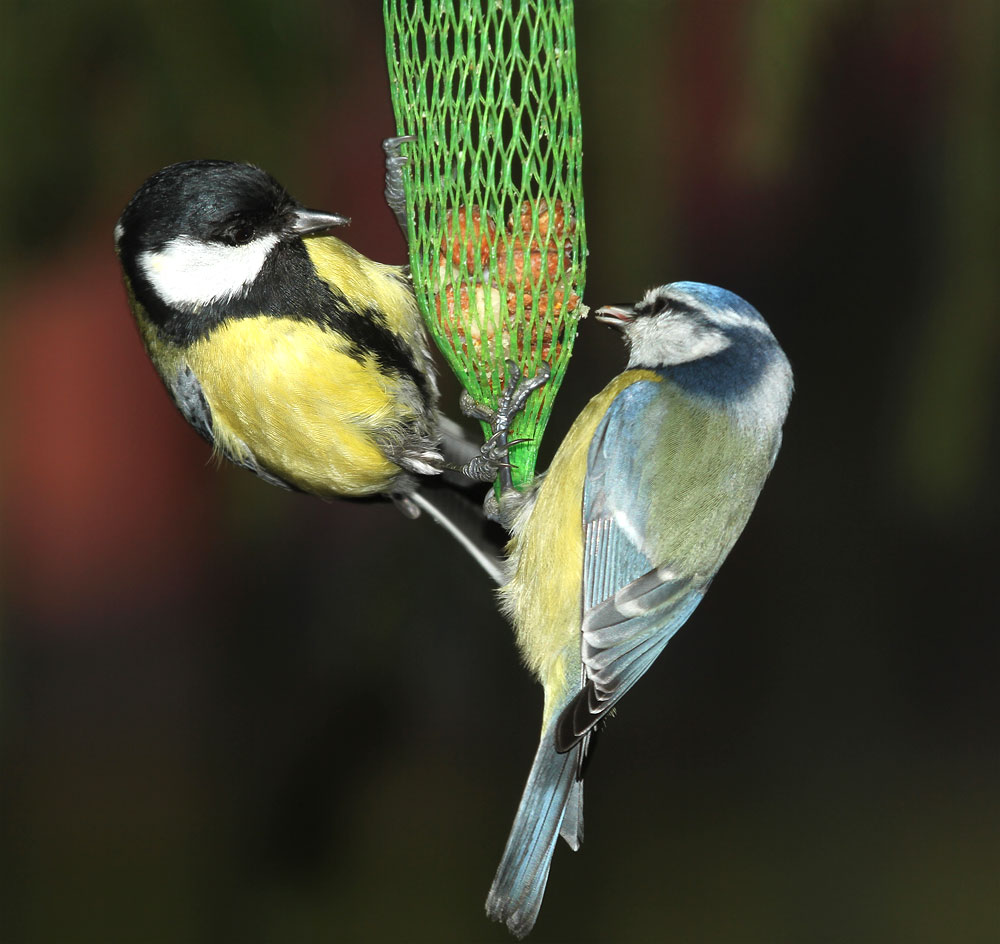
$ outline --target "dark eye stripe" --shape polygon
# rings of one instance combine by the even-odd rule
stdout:
[[[690,315],[703,320],[704,317],[702,309],[682,300],[676,299],[668,299],[667,306],[673,313]]]
[[[634,309],[636,316],[650,316],[669,311],[675,314],[686,315],[698,317],[703,315],[704,310],[700,305],[694,304],[664,291],[638,303]]]
[[[675,314],[688,316],[699,322],[707,322],[703,308],[678,298],[669,296],[659,295],[647,301],[642,302],[635,306],[635,314],[641,316],[651,316],[668,311]]]

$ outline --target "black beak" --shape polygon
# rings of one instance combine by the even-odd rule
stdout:
[[[633,305],[620,305],[616,306],[606,306],[599,309],[594,313],[596,319],[606,324],[622,329],[635,320],[635,314]]]
[[[302,208],[294,210],[289,230],[292,233],[302,237],[315,235],[326,232],[333,228],[350,224],[350,218],[340,215]]]

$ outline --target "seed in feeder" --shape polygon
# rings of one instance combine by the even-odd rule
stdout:
[[[451,264],[459,268],[464,264],[469,274],[475,273],[478,267],[488,265],[490,248],[496,234],[496,225],[489,215],[482,212],[480,207],[474,205],[470,207],[461,206],[456,210],[449,210],[446,217],[445,234],[441,246],[442,258],[448,258],[449,254]]]
[[[558,199],[554,200],[551,212],[546,198],[541,198],[537,201],[538,215],[538,236],[544,240],[551,229],[554,236],[562,236],[565,230],[570,236],[576,232],[576,221],[570,205],[568,217],[569,221],[568,231],[566,225],[567,214],[563,202]],[[508,216],[507,231],[511,233],[520,232],[526,235],[531,235],[533,231],[532,220],[532,201],[524,201],[521,205],[516,223],[513,213]]]

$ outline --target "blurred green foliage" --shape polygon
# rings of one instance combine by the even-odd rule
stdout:
[[[898,444],[898,469],[911,497],[937,515],[946,517],[958,508],[971,513],[970,498],[984,490],[995,475],[997,403],[1000,398],[1000,285],[995,252],[987,248],[1000,239],[1000,116],[1000,61],[997,38],[1000,34],[1000,6],[993,3],[956,4],[946,23],[948,39],[957,54],[939,93],[945,113],[938,155],[944,171],[941,251],[928,284],[929,308],[925,323],[918,328],[910,375],[906,382],[907,412]]]
[[[68,240],[91,220],[118,213],[123,181],[135,180],[136,168],[155,168],[194,155],[251,159],[279,173],[294,168],[303,151],[288,143],[305,140],[326,99],[328,83],[340,81],[338,63],[356,13],[349,5],[340,11],[341,29],[336,29],[337,10],[320,2],[297,2],[278,6],[266,0],[177,0],[171,4],[106,0],[70,4],[13,2],[5,6],[0,41],[0,124],[5,144],[0,153],[0,257],[8,260],[0,278],[9,276],[9,262]]]

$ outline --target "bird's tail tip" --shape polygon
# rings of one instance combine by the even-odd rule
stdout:
[[[504,923],[515,937],[522,939],[532,930],[539,912],[547,883],[551,861],[569,806],[573,825],[567,832],[575,839],[582,831],[582,811],[577,808],[582,801],[582,791],[574,790],[578,765],[575,750],[562,754],[555,752],[551,726],[543,735],[499,866],[486,902],[486,913],[490,919]],[[578,843],[574,844],[569,834],[565,837],[575,849]]]
[[[486,911],[487,917],[494,921],[504,923],[512,935],[518,940],[522,940],[530,933],[536,920],[540,904],[527,913],[517,910],[512,912],[508,910],[506,901],[492,894],[487,898]]]

